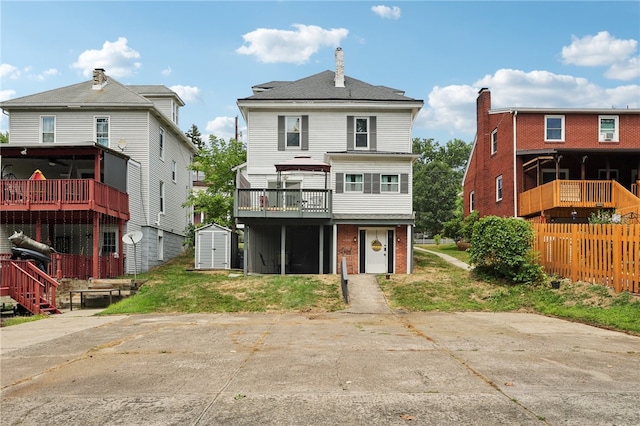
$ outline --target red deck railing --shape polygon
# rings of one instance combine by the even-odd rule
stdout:
[[[5,211],[88,210],[96,211],[127,220],[129,219],[129,203],[128,194],[97,181],[89,179],[66,179],[28,180],[13,179],[9,180],[0,180],[0,203]]]

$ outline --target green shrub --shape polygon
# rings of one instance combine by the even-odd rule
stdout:
[[[533,229],[529,223],[517,218],[501,218],[494,216],[486,216],[475,223],[471,240],[470,257],[470,263],[475,266],[478,273],[505,279],[514,283],[541,283],[544,278],[543,269],[536,261],[535,255],[531,249],[534,235]]]

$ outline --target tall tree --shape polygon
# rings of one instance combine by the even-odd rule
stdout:
[[[204,145],[204,143],[202,140],[202,136],[197,126],[198,125],[192,124],[191,128],[185,133],[185,134],[198,149],[202,149]]]
[[[461,189],[462,179],[471,148],[470,144],[458,139],[451,140],[446,145],[442,146],[432,139],[421,139],[415,138],[413,142],[413,153],[419,156],[414,164],[413,173],[413,203],[416,214],[416,227],[419,232],[425,232],[430,235],[440,234],[443,230],[444,223],[455,217],[456,207],[456,199]]]
[[[7,131],[5,132],[0,132],[0,143],[8,143],[9,141],[9,132]]]
[[[184,206],[192,206],[196,212],[204,213],[207,221],[216,223],[223,226],[233,227],[233,210],[235,183],[235,173],[232,169],[246,161],[246,148],[242,142],[234,139],[227,142],[223,139],[218,139],[212,134],[209,138],[209,146],[204,146],[200,148],[194,161],[190,168],[203,174],[206,187],[205,191],[194,192],[188,199]]]

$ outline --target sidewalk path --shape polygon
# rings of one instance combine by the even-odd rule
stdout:
[[[463,262],[456,258],[443,253],[438,252],[418,247],[414,247],[415,250],[429,253],[438,256],[452,264],[463,269],[470,270],[472,269],[471,266],[464,262]]]
[[[358,274],[356,275],[349,275],[348,281],[349,307],[343,311],[347,313],[370,314],[390,314],[391,312],[388,306],[387,301],[383,293],[378,284],[377,279],[375,274]]]

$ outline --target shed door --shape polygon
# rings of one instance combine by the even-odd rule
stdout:
[[[220,269],[230,269],[229,238],[229,233],[224,231],[212,231],[213,238],[212,245],[212,252],[211,256],[213,265],[213,268]]]
[[[230,254],[229,233],[225,231],[198,231],[197,252],[197,269],[230,269]]]

